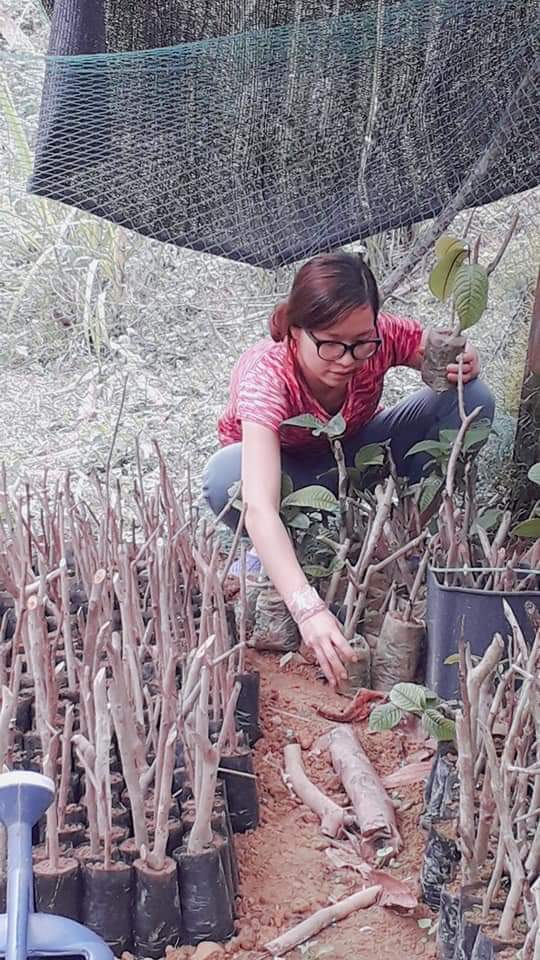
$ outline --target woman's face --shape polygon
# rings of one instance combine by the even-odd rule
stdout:
[[[356,371],[366,363],[365,359],[355,359],[349,350],[340,359],[323,359],[319,354],[316,343],[312,336],[318,341],[340,342],[349,345],[358,344],[362,341],[373,339],[378,337],[373,309],[370,305],[363,305],[353,310],[331,326],[314,330],[311,336],[309,331],[296,327],[291,327],[291,335],[295,343],[297,357],[304,374],[330,388],[338,388],[347,384]],[[365,353],[374,347],[366,348]],[[320,348],[322,354],[326,348]]]

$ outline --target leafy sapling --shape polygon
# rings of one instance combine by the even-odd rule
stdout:
[[[389,695],[389,702],[378,705],[372,710],[369,721],[369,730],[379,732],[395,728],[405,719],[412,716],[418,718],[421,722],[425,733],[438,741],[452,741],[455,737],[455,721],[450,715],[450,706],[445,702],[440,700],[437,695],[421,685],[408,682],[395,684]]]
[[[451,301],[452,326],[446,329],[432,328],[428,332],[422,366],[422,380],[436,392],[446,392],[449,388],[447,366],[456,362],[466,343],[464,333],[478,322],[487,308],[489,288],[489,277],[500,261],[517,226],[518,216],[515,215],[506,236],[493,260],[486,266],[479,264],[478,259],[481,237],[472,246],[464,239],[444,234],[438,239],[435,246],[436,261],[429,278],[429,287],[434,296],[442,302]]]
[[[514,536],[522,538],[528,538],[536,540],[540,540],[540,498],[534,505],[529,518],[516,526],[512,532]],[[533,483],[540,487],[540,462],[533,465],[528,472],[528,479]]]

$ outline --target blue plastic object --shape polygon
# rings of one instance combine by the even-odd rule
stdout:
[[[111,950],[99,937],[82,925],[72,920],[58,916],[34,912],[32,857],[32,828],[50,805],[54,797],[54,784],[49,778],[33,772],[16,771],[0,775],[0,821],[7,827],[8,847],[7,878],[7,914],[0,916],[0,955],[7,960],[26,960],[33,957],[79,956],[87,960],[114,960]]]

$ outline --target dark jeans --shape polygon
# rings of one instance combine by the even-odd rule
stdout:
[[[421,479],[423,468],[430,458],[428,454],[417,454],[406,458],[406,453],[419,441],[439,438],[440,429],[458,429],[460,425],[457,389],[452,389],[439,395],[426,387],[392,407],[383,410],[356,432],[346,437],[343,444],[347,466],[352,466],[357,449],[368,444],[389,441],[392,454],[399,474],[414,483]],[[203,495],[215,514],[220,513],[229,499],[228,490],[241,478],[241,442],[220,448],[209,460],[203,478]],[[335,490],[335,472],[326,477],[320,475],[336,467],[331,449],[316,453],[282,449],[282,470],[290,476],[296,489],[313,484],[320,484]],[[483,407],[478,419],[493,422],[495,403],[491,391],[481,380],[475,379],[464,386],[464,403],[467,414],[478,406]],[[235,527],[238,517],[238,511],[231,511],[224,521]]]

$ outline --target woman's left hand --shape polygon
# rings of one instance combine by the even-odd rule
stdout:
[[[463,352],[463,382],[466,383],[478,377],[480,370],[480,362],[478,352],[475,347],[467,343]],[[458,380],[459,367],[457,363],[447,365],[447,378],[450,383],[457,384]]]

